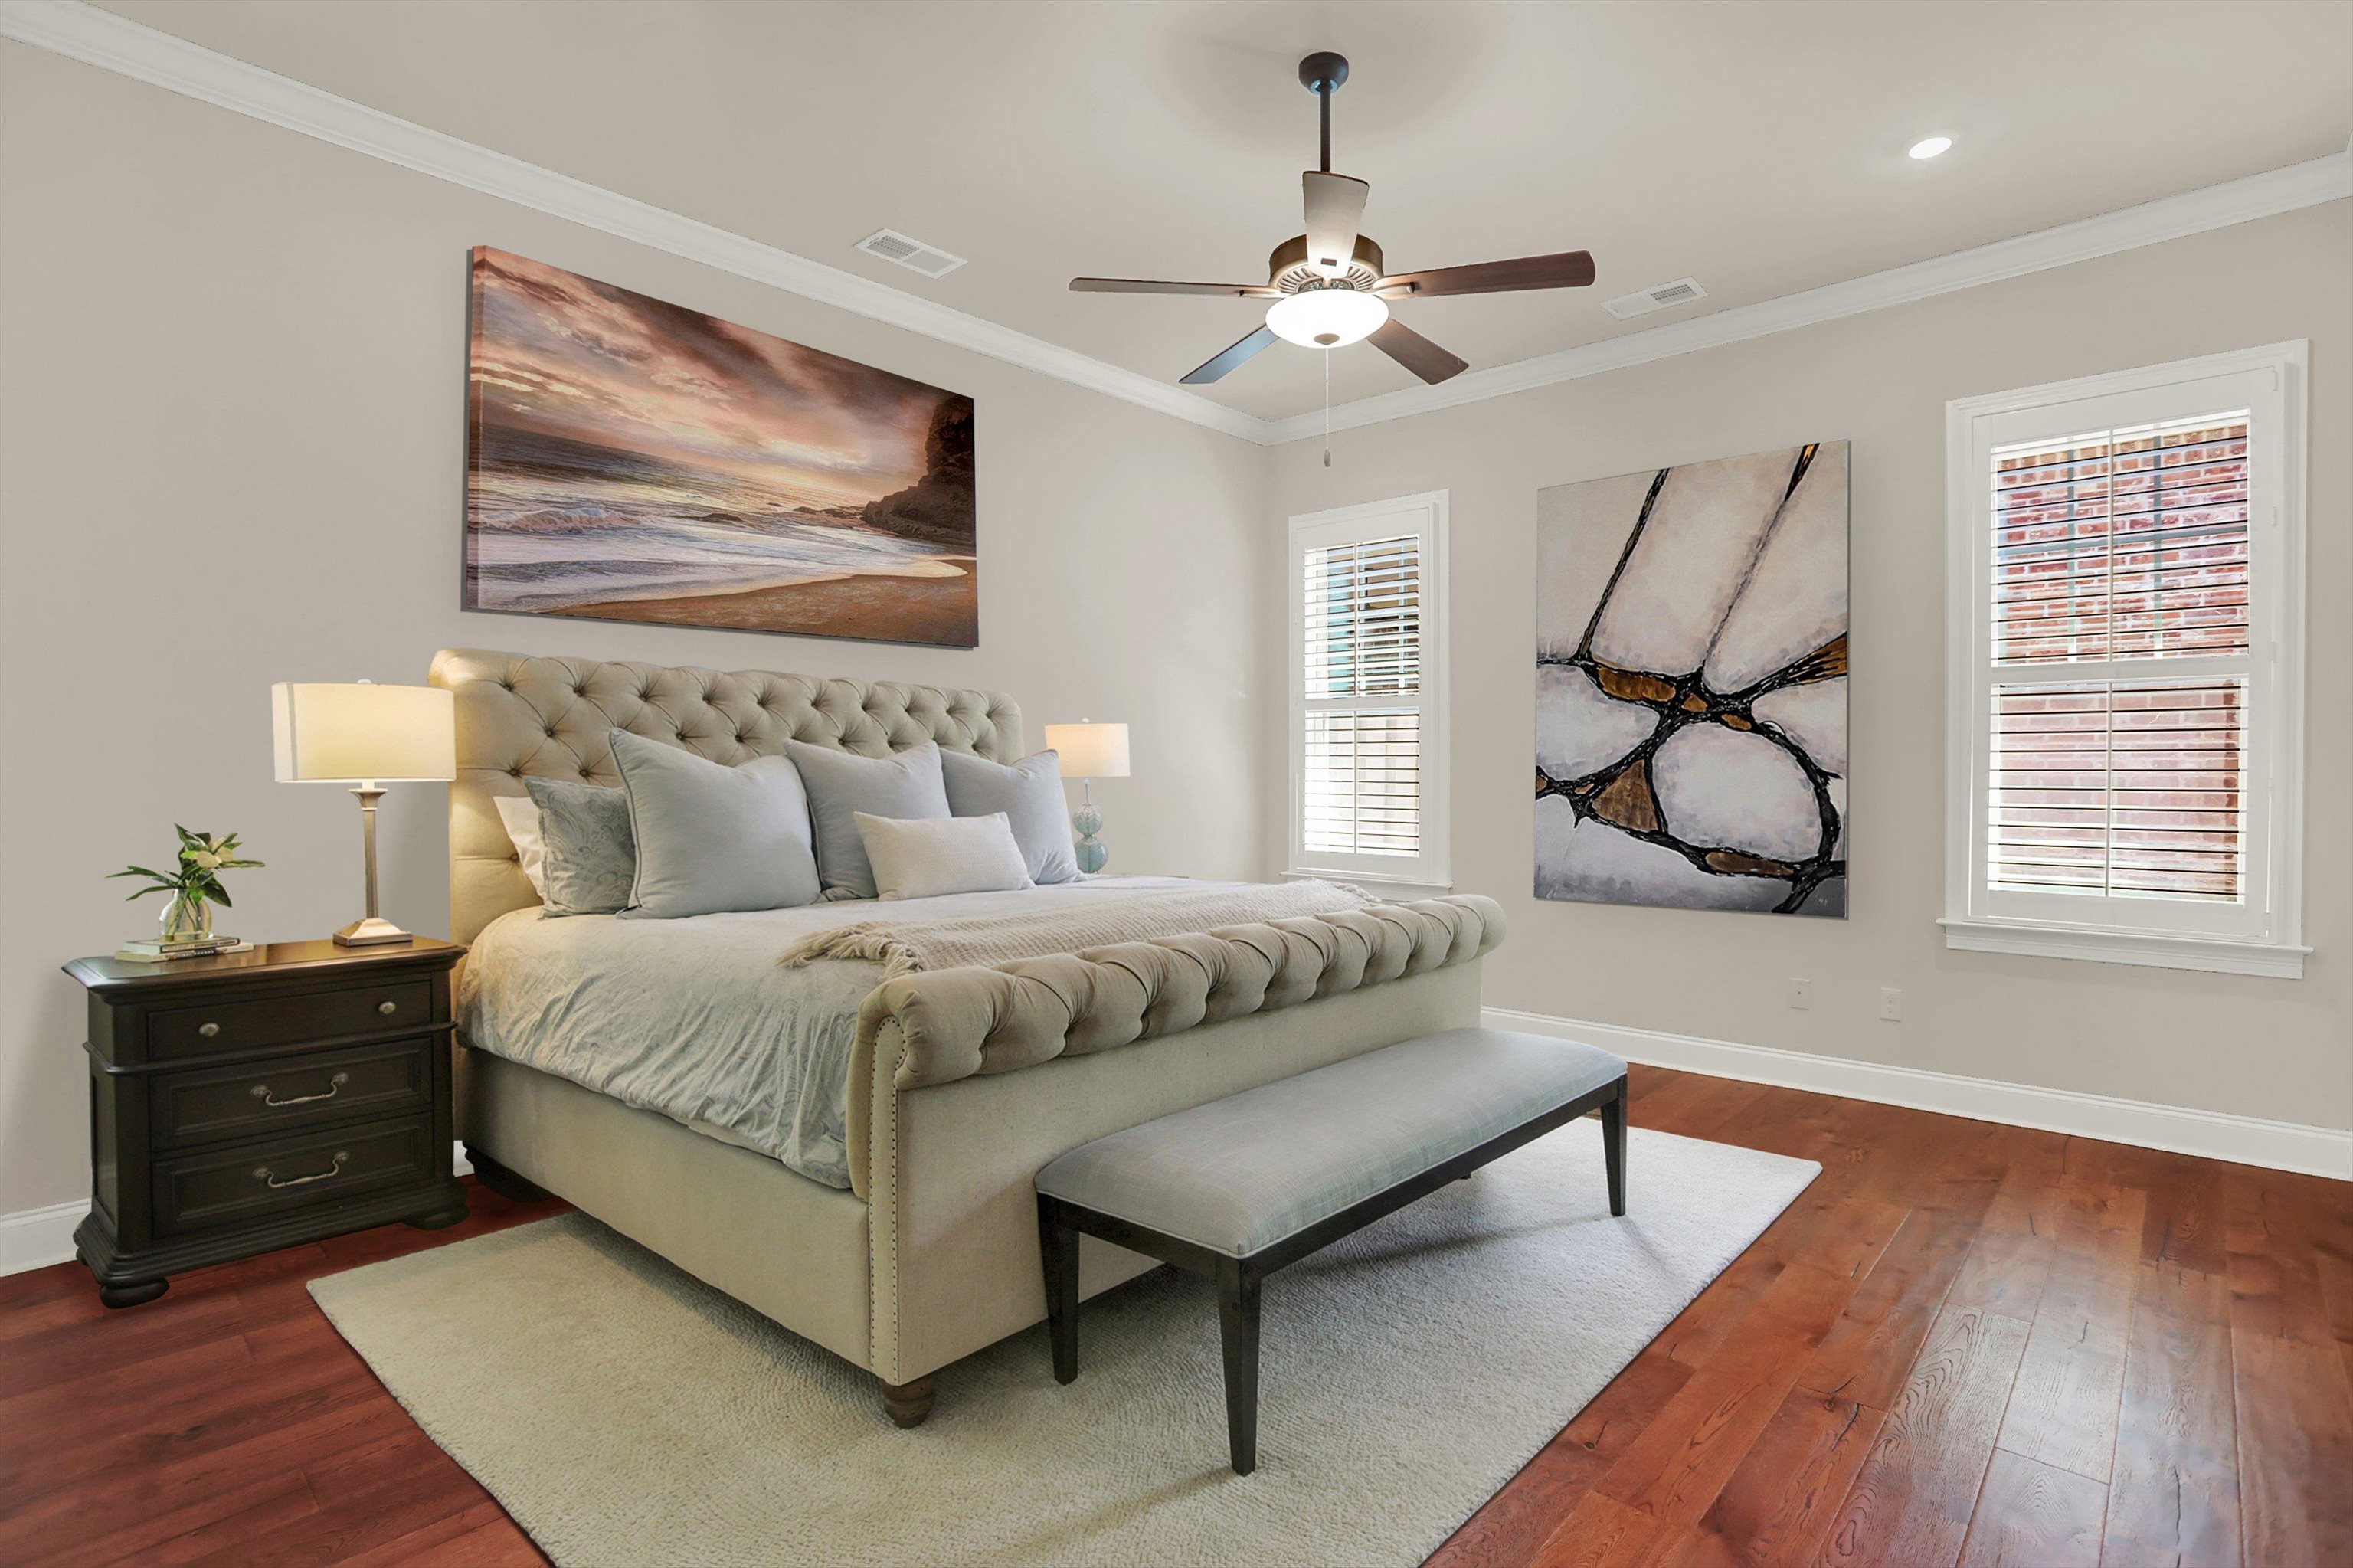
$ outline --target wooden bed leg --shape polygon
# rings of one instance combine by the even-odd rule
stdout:
[[[1605,1160],[1610,1213],[1622,1218],[1626,1212],[1625,1188],[1628,1097],[1628,1080],[1621,1077],[1617,1085],[1618,1094],[1614,1099],[1604,1102],[1599,1108],[1603,1132]]]
[[[466,1156],[474,1174],[483,1186],[498,1195],[512,1202],[527,1203],[543,1202],[553,1195],[469,1144]]]
[[[881,1383],[882,1400],[885,1412],[892,1423],[902,1428],[912,1428],[922,1424],[931,1413],[935,1393],[935,1377],[926,1376],[903,1384]]]

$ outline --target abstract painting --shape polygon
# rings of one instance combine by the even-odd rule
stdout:
[[[1539,898],[1843,917],[1847,906],[1848,444],[1825,442],[1548,488],[1539,492],[1535,811],[1535,892]]]
[[[464,608],[972,648],[977,644],[974,406],[971,398],[493,249],[476,248],[472,262]]]

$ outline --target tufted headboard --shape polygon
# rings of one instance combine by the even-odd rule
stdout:
[[[432,663],[429,683],[454,692],[458,776],[449,791],[451,936],[467,943],[498,916],[538,902],[493,804],[498,796],[522,796],[526,775],[618,785],[607,734],[613,727],[679,746],[726,765],[780,752],[786,738],[879,757],[935,740],[941,747],[1008,762],[1022,755],[1021,715],[1010,699],[990,692],[820,678],[759,671],[732,672],[460,649],[438,652]]]

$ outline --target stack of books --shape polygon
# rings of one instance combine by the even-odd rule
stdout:
[[[216,936],[185,940],[135,939],[123,945],[115,954],[116,959],[134,962],[161,962],[182,959],[210,957],[252,950],[253,943],[232,937]]]

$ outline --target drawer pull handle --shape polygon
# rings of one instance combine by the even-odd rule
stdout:
[[[209,1039],[217,1036],[220,1032],[220,1025],[216,1022],[206,1022],[199,1026],[197,1030],[199,1036]]]
[[[350,1157],[347,1151],[339,1151],[333,1156],[331,1170],[283,1181],[278,1180],[268,1167],[256,1168],[253,1173],[256,1179],[262,1181],[272,1190],[289,1189],[328,1180],[341,1174],[343,1166]]]
[[[271,1096],[269,1088],[266,1084],[256,1084],[250,1090],[251,1095],[271,1109],[332,1099],[348,1081],[348,1073],[337,1072],[330,1081],[330,1087],[323,1092],[280,1099]]]
[[[388,1000],[379,1003],[377,1009],[378,1012],[383,1015],[389,1016],[396,1012],[396,1003],[393,1001]]]

